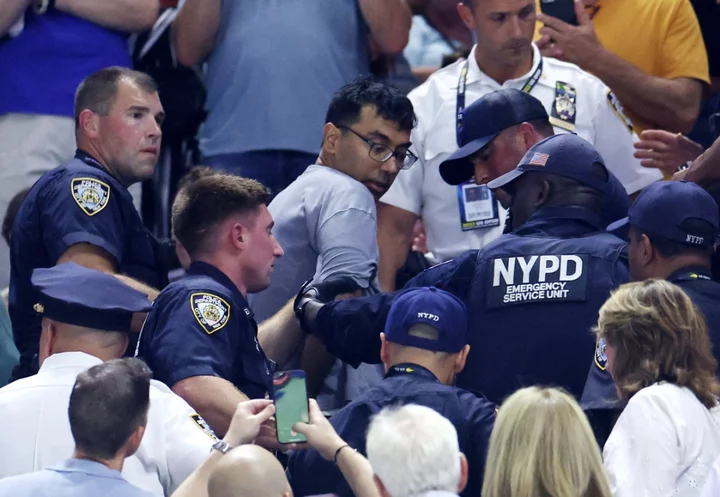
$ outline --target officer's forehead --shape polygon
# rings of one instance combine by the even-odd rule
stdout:
[[[470,3],[471,7],[480,11],[488,13],[490,12],[495,13],[515,13],[528,7],[535,5],[534,0],[471,0]]]
[[[142,107],[147,108],[153,112],[159,112],[163,110],[158,93],[152,91],[148,91],[129,79],[121,79],[118,83],[117,90],[113,104],[113,109],[123,110],[132,107]]]

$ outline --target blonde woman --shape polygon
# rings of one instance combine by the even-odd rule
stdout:
[[[586,417],[574,399],[562,390],[551,388],[529,387],[517,391],[505,401],[499,411],[490,441],[482,492],[482,497],[612,497],[598,447]]]
[[[706,325],[700,312],[680,288],[663,280],[648,280],[624,285],[615,291],[600,310],[597,336],[606,343],[607,367],[613,377],[620,398],[629,401],[604,446],[604,457],[613,495],[617,497],[669,496],[696,497],[700,495],[713,462],[720,454],[720,413],[717,407],[720,385],[715,376],[716,362],[712,355]]]

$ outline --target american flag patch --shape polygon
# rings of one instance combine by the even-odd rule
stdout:
[[[529,162],[529,165],[541,166],[545,166],[549,158],[549,154],[539,153],[534,153],[534,154]]]

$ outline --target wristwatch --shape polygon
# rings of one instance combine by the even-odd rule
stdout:
[[[223,453],[224,454],[226,454],[234,448],[229,444],[223,440],[219,440],[212,445],[211,450],[217,450]]]
[[[54,8],[55,4],[55,0],[35,0],[33,3],[33,9],[36,14],[41,15],[46,14],[49,9]]]

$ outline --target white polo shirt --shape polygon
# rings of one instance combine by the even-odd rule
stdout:
[[[418,125],[412,132],[413,149],[420,159],[410,170],[401,170],[389,191],[381,198],[382,202],[408,211],[422,217],[426,231],[428,248],[439,262],[453,258],[467,250],[482,248],[500,235],[503,230],[506,214],[499,206],[500,226],[462,231],[461,226],[457,188],[444,182],[439,173],[439,165],[458,148],[456,138],[456,105],[458,80],[464,61],[459,61],[436,72],[424,83],[409,94],[418,118]],[[604,159],[608,168],[631,194],[662,178],[661,171],[642,167],[639,160],[633,157],[633,144],[638,138],[627,126],[623,115],[614,108],[609,99],[610,89],[597,78],[574,65],[550,58],[543,58],[542,76],[530,93],[541,101],[550,116],[556,99],[556,83],[563,82],[573,86],[576,92],[575,113],[575,133],[593,143]],[[521,89],[536,70],[542,57],[533,43],[534,61],[531,71],[519,78],[507,81],[502,86],[479,70],[475,57],[475,49],[470,53],[465,100],[466,107],[486,94],[504,88]],[[569,132],[556,126],[555,133]]]
[[[74,445],[69,423],[68,408],[71,391],[78,374],[103,362],[94,356],[80,352],[66,352],[52,355],[43,362],[38,374],[14,382],[0,389],[0,455],[0,478],[36,471],[58,464],[72,456]],[[146,430],[141,444],[136,454],[125,460],[122,474],[128,482],[156,495],[171,495],[184,480],[206,459],[215,440],[195,411],[181,398],[160,382],[152,380],[150,391],[150,406]]]

